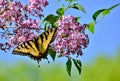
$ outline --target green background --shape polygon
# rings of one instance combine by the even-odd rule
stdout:
[[[95,59],[90,62],[83,64],[82,68],[82,72],[80,76],[78,73],[78,72],[74,66],[72,68],[72,73],[71,77],[69,77],[65,69],[65,65],[63,63],[53,62],[48,63],[50,64],[45,63],[41,63],[40,68],[38,67],[36,63],[32,64],[31,62],[22,61],[16,62],[13,63],[15,64],[9,64],[5,62],[0,62],[0,81],[120,81],[120,52],[117,52],[114,57],[108,57],[110,58],[103,56],[99,56]]]

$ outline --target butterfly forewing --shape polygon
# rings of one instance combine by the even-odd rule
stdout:
[[[53,29],[50,29],[45,32],[39,36],[38,35],[38,39],[40,38],[42,40],[38,40],[38,44],[40,46],[38,46],[41,54],[44,54],[48,49],[48,47],[52,39],[55,32],[56,28],[51,28]],[[41,44],[39,44],[40,41]]]

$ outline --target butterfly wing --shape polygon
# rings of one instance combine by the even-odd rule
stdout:
[[[13,54],[19,55],[28,56],[32,58],[33,59],[37,60],[39,58],[37,57],[41,57],[40,56],[39,52],[35,44],[35,41],[34,40],[30,40],[28,41],[23,43],[19,45],[15,48],[14,49],[12,53]]]
[[[40,53],[41,54],[45,54],[48,50],[49,45],[51,42],[54,36],[56,29],[57,28],[51,28],[53,29],[48,29],[47,31],[42,34],[38,36],[37,40],[38,48],[40,49],[38,49]]]
[[[28,56],[35,60],[39,61],[40,60],[43,58],[46,58],[47,57],[47,53],[48,49],[50,43],[53,38],[56,28],[51,28],[53,29],[48,29],[48,30],[37,37],[37,39],[27,41],[19,45],[14,49],[12,53],[18,55]]]

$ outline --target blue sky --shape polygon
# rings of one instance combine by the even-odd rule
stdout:
[[[93,34],[92,35],[89,31],[88,33],[90,40],[90,44],[89,42],[88,48],[84,49],[83,52],[83,56],[81,57],[79,57],[83,63],[86,62],[88,62],[92,60],[97,56],[100,55],[104,55],[108,57],[113,57],[116,52],[120,46],[120,14],[120,6],[119,6],[114,9],[113,9],[109,15],[105,16],[105,18],[97,24],[95,26],[95,33]],[[87,0],[79,0],[78,2],[85,8],[86,12],[86,14],[83,13],[79,11],[77,11],[73,9],[69,10],[65,13],[66,15],[69,14],[76,16],[81,16],[80,23],[85,24],[83,23],[88,23],[92,21],[92,14],[99,9],[107,8],[120,2],[119,0]],[[32,61],[28,57],[24,57],[17,55],[19,56],[13,55],[12,54],[12,50],[11,50],[6,53],[0,51],[0,61],[7,61],[8,63],[11,62],[20,60],[24,60],[34,62]],[[55,10],[60,7],[61,3],[64,3],[63,0],[58,4],[54,4],[56,3],[55,0],[49,0],[49,6],[46,7],[44,11],[45,16],[46,15],[51,14],[55,14]],[[19,0],[21,1],[26,1],[24,0]],[[24,3],[26,2],[22,2]]]

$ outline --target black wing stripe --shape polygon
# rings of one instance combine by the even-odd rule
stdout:
[[[43,34],[41,34],[40,36],[42,43],[43,41]]]
[[[38,47],[39,44],[37,42],[38,38],[34,40],[36,41],[34,42],[37,49],[38,51],[39,49],[38,50],[39,45]]]
[[[50,32],[46,31],[46,34],[49,35],[49,33]]]
[[[31,48],[32,46],[30,42],[29,40],[27,43]]]
[[[19,45],[22,47],[20,48],[24,48],[28,49],[28,48],[25,44],[24,42],[23,44]]]
[[[44,31],[43,35],[44,35],[46,39],[47,41],[47,35]]]
[[[34,42],[32,41],[28,41],[27,43],[31,48],[35,50],[35,47],[34,49],[30,42]]]
[[[51,34],[53,30],[51,28],[50,30]]]
[[[29,49],[24,42],[23,44],[26,49]]]
[[[23,48],[24,48],[24,44],[19,45]]]

